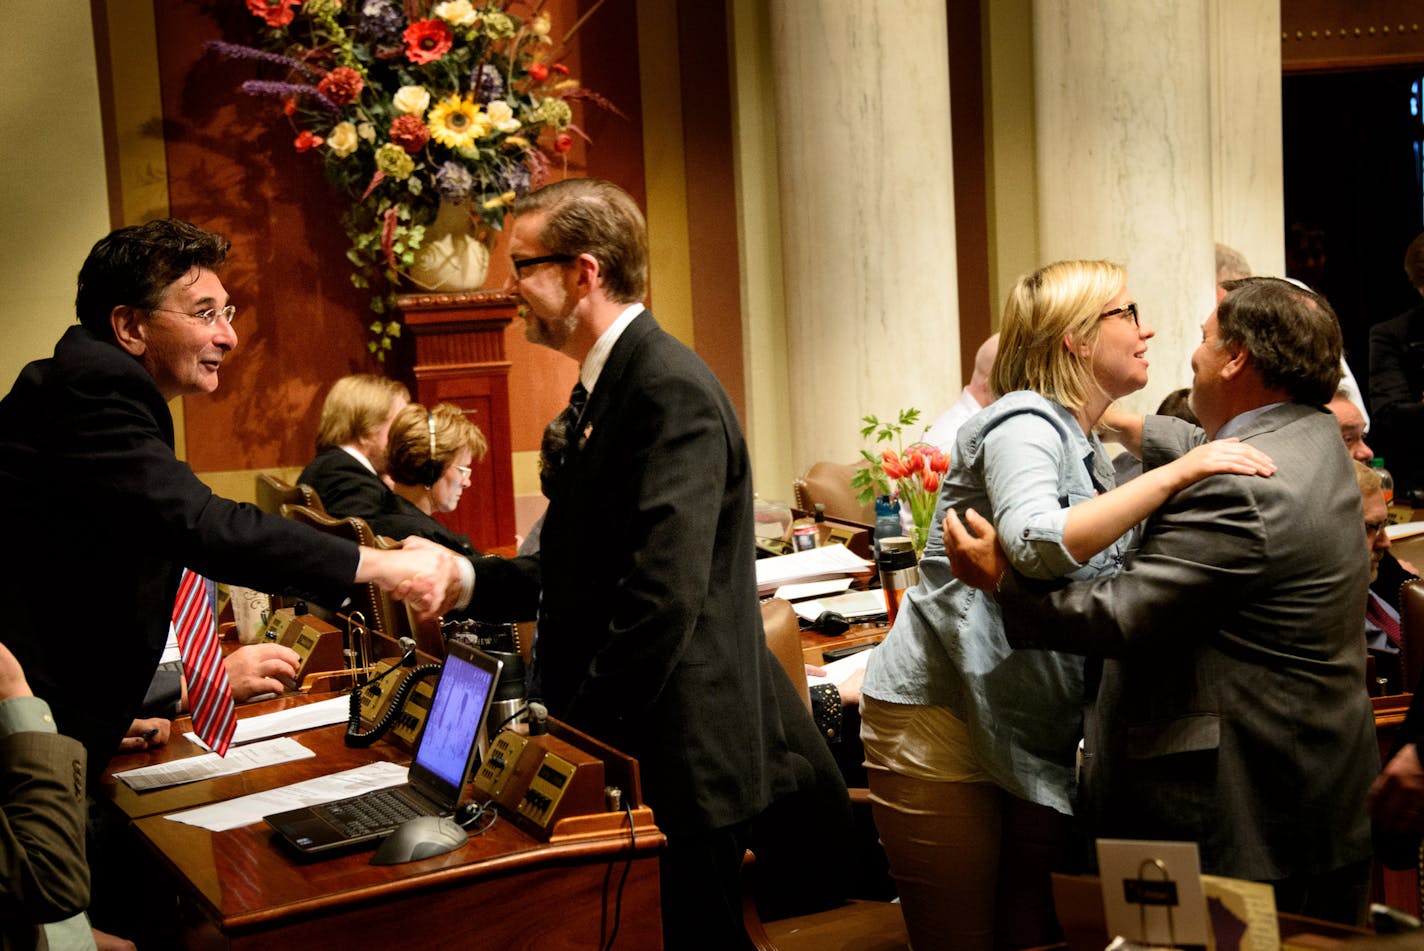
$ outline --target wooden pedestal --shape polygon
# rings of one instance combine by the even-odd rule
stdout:
[[[508,381],[510,364],[505,355],[503,333],[515,314],[515,299],[497,290],[459,293],[427,293],[403,295],[397,299],[407,331],[413,340],[412,393],[414,400],[428,407],[444,401],[459,405],[482,431],[490,447],[484,461],[474,463],[471,487],[466,490],[455,513],[439,516],[450,528],[468,536],[481,551],[515,544],[515,531]]]

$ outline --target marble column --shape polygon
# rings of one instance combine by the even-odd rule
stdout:
[[[1149,5],[1138,0],[1035,0],[1033,20],[1040,259],[1044,262],[1067,258],[1107,258],[1126,265],[1129,289],[1139,303],[1143,321],[1157,331],[1149,349],[1150,383],[1145,390],[1124,402],[1135,409],[1152,409],[1169,390],[1190,384],[1189,355],[1200,340],[1199,325],[1214,304],[1213,203],[1209,109],[1208,0]]]
[[[918,406],[929,423],[958,396],[960,388],[946,12],[943,0],[885,0],[855,5],[851,16],[843,0],[778,0],[770,5],[770,47],[774,92],[793,467],[801,472],[816,460],[851,461],[862,444],[859,419],[868,413],[888,418],[904,407]]]

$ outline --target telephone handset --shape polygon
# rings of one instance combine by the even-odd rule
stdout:
[[[350,710],[345,739],[346,745],[359,748],[370,746],[395,726],[396,738],[405,746],[412,749],[434,692],[428,678],[440,672],[442,665],[433,663],[416,666],[414,642],[408,638],[401,638],[403,653],[398,663],[379,663],[377,677],[353,688],[350,698]],[[393,674],[406,669],[398,685],[387,685],[383,682]],[[370,724],[368,729],[362,730],[363,721]]]

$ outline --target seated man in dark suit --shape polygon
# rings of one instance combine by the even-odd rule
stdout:
[[[314,487],[327,512],[340,517],[354,516],[367,519],[383,510],[388,500],[388,484],[383,480],[387,467],[387,443],[391,423],[410,400],[408,389],[398,381],[374,375],[357,374],[341,378],[333,384],[323,403],[316,443],[317,455],[303,470],[297,482]]]
[[[402,539],[413,534],[433,541],[459,554],[479,579],[478,592],[466,611],[453,613],[452,617],[499,621],[532,619],[539,591],[540,577],[538,558],[527,556],[508,559],[479,552],[467,537],[454,531],[434,517],[436,512],[449,513],[457,508],[464,488],[469,487],[473,463],[487,454],[487,440],[459,406],[442,402],[429,411],[418,403],[402,407],[389,425],[388,446],[383,453],[394,489],[385,492],[379,509],[364,518],[376,533]]]

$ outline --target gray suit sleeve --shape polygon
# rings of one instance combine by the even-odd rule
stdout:
[[[1264,556],[1264,527],[1257,507],[1244,486],[1246,477],[1212,476],[1175,495],[1149,523],[1142,546],[1118,575],[1050,588],[1011,573],[1005,577],[999,596],[1007,639],[1015,648],[1043,648],[1090,656],[1118,657],[1165,647],[1216,631],[1257,575]]]

